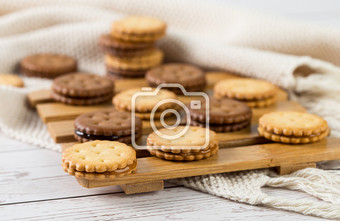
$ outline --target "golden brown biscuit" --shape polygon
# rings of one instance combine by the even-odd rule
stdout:
[[[112,68],[118,70],[146,70],[156,66],[162,63],[164,55],[162,51],[156,48],[150,51],[150,53],[144,55],[132,57],[120,57],[108,55],[106,55],[105,60],[106,64],[108,68]]]
[[[303,136],[320,135],[328,129],[328,125],[326,121],[322,118],[316,115],[302,112],[286,111],[282,111],[280,112],[274,112],[268,113],[262,116],[259,120],[259,126],[263,128],[267,132],[279,135],[290,136]]]
[[[112,172],[123,169],[132,164],[136,161],[136,153],[134,149],[126,144],[115,141],[100,141],[96,140],[98,141],[93,141],[75,145],[67,149],[63,152],[62,157],[63,167],[70,171],[74,170],[82,172],[82,171],[94,173],[95,172],[97,173]]]
[[[136,113],[146,113],[149,115],[150,113],[153,109],[160,101],[168,99],[177,99],[177,97],[173,92],[163,89],[161,89],[157,94],[148,96],[144,95],[145,96],[138,96],[135,101],[135,109]],[[125,111],[129,111],[129,113],[132,109],[132,99],[135,94],[138,93],[142,92],[141,88],[132,88],[134,89],[129,89],[121,92],[118,94],[113,98],[113,102],[115,109]],[[164,110],[168,108],[173,108],[175,107],[175,103],[170,102],[163,105],[161,105],[157,110],[157,112]],[[150,92],[155,90],[155,88],[153,88]]]
[[[143,16],[130,16],[123,19],[114,22],[112,28],[111,35],[116,38],[124,41],[141,42],[152,42],[157,40],[165,35],[166,28],[166,24],[162,21],[156,18]]]
[[[160,135],[154,132],[149,135],[147,139],[147,146],[152,149],[158,149],[162,151],[176,154],[183,153],[197,153],[200,151],[217,146],[218,144],[217,136],[215,132],[204,128],[192,126],[187,127],[183,126],[179,126],[175,128],[163,128],[159,130]]]
[[[216,84],[214,88],[214,93],[217,98],[224,97],[232,98],[246,101],[249,100],[260,100],[272,97],[276,94],[276,86],[269,82],[263,80],[246,78],[233,78],[231,79],[227,79],[220,82]]]
[[[0,74],[0,85],[7,85],[15,87],[24,87],[24,83],[22,79],[18,76],[13,74]]]

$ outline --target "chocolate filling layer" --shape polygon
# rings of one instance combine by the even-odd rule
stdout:
[[[76,130],[75,129],[75,134],[80,137],[85,138],[91,140],[109,140],[113,141],[117,140],[122,137],[128,137],[132,135],[121,136],[111,135],[113,136],[97,135],[89,134]]]

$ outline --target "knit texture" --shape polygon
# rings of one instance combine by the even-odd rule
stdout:
[[[237,8],[186,0],[141,1],[135,0],[99,0],[95,1],[85,0],[30,0],[15,0],[11,1],[1,1],[0,14],[0,72],[16,72],[18,61],[26,55],[39,52],[49,52],[64,53],[77,58],[79,62],[80,70],[103,75],[105,71],[104,59],[97,46],[97,41],[100,34],[109,32],[112,22],[128,14],[148,15],[158,17],[166,21],[169,27],[167,36],[158,43],[165,52],[167,61],[178,61],[196,64],[210,70],[222,70],[239,74],[268,80],[288,90],[292,98],[304,105],[311,112],[323,116],[328,122],[332,130],[332,136],[340,136],[340,115],[336,114],[340,104],[340,68],[340,55],[340,30],[315,26],[311,24],[287,20]],[[189,187],[230,199],[251,204],[260,204],[307,214],[330,218],[339,218],[338,201],[328,199],[338,197],[338,190],[331,181],[339,178],[328,172],[314,169],[300,171],[289,177],[274,177],[266,170],[228,174],[221,174],[182,179],[177,182]],[[44,125],[35,112],[26,105],[26,94],[31,91],[50,87],[51,81],[25,77],[26,88],[15,88],[0,86],[0,129],[9,136],[45,148],[60,151],[60,146],[53,143]],[[313,204],[303,202],[299,203],[265,196],[259,187],[264,185],[275,185],[304,190],[328,202],[328,204]],[[334,162],[322,167],[335,168],[340,164]],[[313,186],[315,176],[323,184]],[[300,179],[304,179],[304,188],[300,188]],[[309,170],[313,179],[309,179]],[[248,193],[244,188],[249,189]]]

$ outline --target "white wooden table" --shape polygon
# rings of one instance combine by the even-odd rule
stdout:
[[[133,195],[125,195],[120,188],[115,186],[93,189],[86,189],[77,184],[75,179],[64,172],[61,167],[61,154],[22,143],[6,137],[0,131],[0,220],[22,219],[27,220],[44,220],[48,219],[69,220],[73,219],[90,220],[132,219],[141,220],[147,219],[154,220],[166,219],[175,220],[201,219],[206,220],[274,220],[317,220],[318,218],[298,214],[264,207],[245,205],[178,186],[167,184],[165,190],[157,192]],[[296,0],[281,1],[259,0],[255,1],[247,0],[234,1],[230,0],[214,0],[223,4],[227,2],[237,5],[262,10],[271,13],[333,26],[340,24],[340,2],[333,0],[294,1]],[[266,193],[296,199],[313,199],[309,196],[298,192],[265,188]]]

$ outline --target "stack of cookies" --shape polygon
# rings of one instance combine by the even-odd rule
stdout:
[[[204,101],[199,107],[191,105],[188,108],[190,112],[191,121],[191,125],[203,127],[209,126],[209,129],[219,133],[226,132],[230,132],[240,130],[245,128],[249,126],[251,122],[252,114],[252,110],[245,104],[241,102],[234,100],[225,98],[219,99],[213,98],[209,98],[209,112],[208,114],[206,104]]]
[[[20,65],[21,72],[25,75],[29,77],[36,77],[53,79],[59,76],[69,73],[77,71],[77,61],[73,58],[69,56],[61,54],[42,53],[40,54],[34,54],[26,57],[21,60]]]
[[[191,126],[187,127],[183,126],[180,126],[175,128],[163,128],[158,131],[160,135],[158,133],[154,132],[149,135],[147,139],[147,148],[150,153],[155,156],[162,159],[176,161],[191,161],[205,159],[210,157],[216,154],[219,148],[217,137],[216,133],[210,130],[204,128]]]
[[[276,101],[276,97],[277,87],[271,83],[263,80],[246,78],[235,78],[231,79],[227,79],[220,82],[215,85],[214,90],[214,96],[217,98],[222,98],[224,97],[238,100],[245,103],[250,107],[258,108],[273,105]]]
[[[142,134],[142,120],[135,116],[134,123],[135,127],[134,131],[131,127],[132,125],[131,113],[119,111],[112,109],[107,109],[93,112],[89,112],[79,115],[75,120],[75,129],[74,131],[75,135],[75,139],[81,142],[84,142],[96,140],[104,140],[117,141],[129,144],[131,143],[132,132],[133,130],[135,134],[135,140],[139,139]]]
[[[169,109],[178,109],[178,105],[173,102],[166,102],[162,105],[156,106],[157,105],[164,100],[171,99],[177,99],[176,94],[170,91],[164,89],[160,89],[156,94],[155,88],[152,88],[148,91],[144,91],[140,88],[134,88],[127,90],[123,91],[116,95],[113,99],[113,103],[116,110],[131,112],[132,110],[132,102],[133,97],[136,93],[140,93],[145,92],[150,94],[148,95],[145,94],[137,97],[134,102],[134,107],[135,115],[142,119],[147,120],[152,119],[156,120],[160,118],[164,110]],[[154,113],[152,114],[153,109]]]
[[[72,73],[65,75],[61,76],[55,79],[52,86],[52,98],[57,101],[63,103],[73,105],[93,105],[103,103],[111,100],[114,92],[114,86],[113,82],[109,79],[105,77],[99,76],[94,74],[82,73]]]
[[[322,118],[316,115],[302,112],[285,111],[287,112],[273,112],[263,115],[259,120],[259,124],[258,131],[260,135],[266,138],[275,142],[295,144],[304,143],[309,143],[316,142],[323,139],[329,135],[330,130],[326,121]]]
[[[162,63],[163,59],[163,52],[159,49],[155,47],[155,42],[165,35],[166,28],[166,24],[162,21],[156,18],[136,16],[132,16],[121,20],[114,22],[111,33],[102,35],[99,40],[99,46],[106,55],[105,61],[106,63],[107,75],[113,79],[128,78],[139,78],[144,77],[147,70]]]
[[[149,70],[146,75],[146,79],[148,83],[151,87],[156,87],[161,84],[178,84],[182,85],[187,92],[196,92],[203,91],[207,83],[206,77],[204,73],[200,68],[186,64],[175,63],[171,64],[167,64],[156,67]],[[182,91],[177,87],[172,88],[167,88],[177,94],[183,95],[183,91]]]
[[[123,143],[115,141],[93,141],[80,144],[77,144],[65,150],[62,155],[62,166],[65,172],[69,173],[69,174],[79,178],[85,178],[91,180],[95,180],[112,179],[130,174],[137,169],[136,151],[131,147]]]

